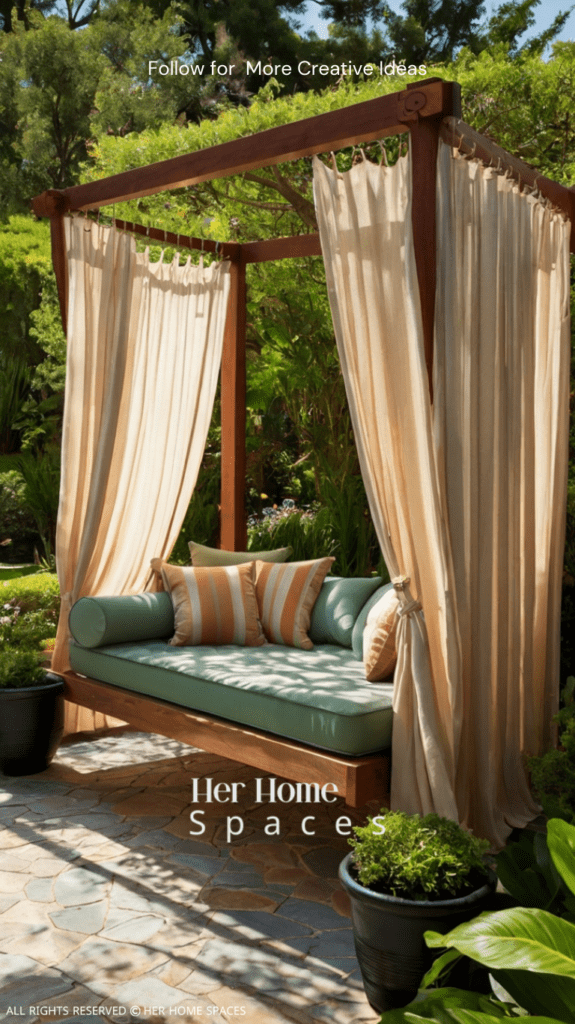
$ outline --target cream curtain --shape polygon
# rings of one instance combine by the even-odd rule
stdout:
[[[361,161],[345,174],[330,171],[317,157],[314,161],[314,191],[332,315],[358,452],[374,525],[391,576],[409,576],[411,592],[402,591],[403,609],[398,632],[398,663],[395,674],[391,804],[411,812],[437,812],[456,819],[454,751],[458,748],[461,723],[456,712],[456,693],[460,677],[460,656],[451,600],[453,585],[448,534],[443,516],[435,462],[431,416],[411,226],[410,168],[406,157],[390,168]],[[411,596],[426,609],[424,617]]]
[[[150,263],[148,252],[137,253],[133,237],[79,218],[66,219],[69,271],[68,346],[62,449],[62,474],[56,545],[62,603],[53,666],[57,672],[68,668],[68,613],[77,598],[92,594],[121,594],[144,590],[153,557],[167,557],[173,547],[195,485],[211,417],[220,364],[229,289],[229,264],[214,263],[208,268],[173,263]],[[109,724],[103,716],[67,705],[66,732]]]
[[[413,595],[403,592],[394,693],[391,802],[394,807],[424,813],[432,809],[457,819],[500,846],[513,825],[524,824],[538,811],[529,794],[522,765],[522,751],[536,751],[547,738],[556,691],[562,543],[564,523],[569,365],[567,227],[542,204],[517,193],[509,182],[441,148],[438,185],[438,293],[435,354],[435,405],[430,408],[411,229],[410,176],[407,158],[389,169],[362,162],[343,175],[330,171],[316,158],[314,171],[316,202],[334,324],[361,464],[375,527],[391,574],[410,576]]]
[[[551,739],[552,718],[558,700],[560,612],[568,456],[570,339],[569,322],[569,223],[542,202],[520,193],[512,181],[458,155],[441,142],[438,165],[438,268],[434,378],[434,412],[437,459],[445,496],[455,570],[457,607],[462,654],[462,684],[459,702],[462,730],[457,765],[457,799],[461,820],[472,822],[477,832],[503,843],[510,826],[523,826],[538,810],[530,795],[522,762],[522,752],[539,753]]]

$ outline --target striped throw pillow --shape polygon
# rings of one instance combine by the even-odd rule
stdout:
[[[310,561],[279,564],[256,561],[256,592],[261,622],[266,637],[272,643],[304,649],[313,649],[313,644],[308,635],[312,608],[319,594],[323,581],[335,559],[330,557]]]
[[[255,587],[255,562],[232,566],[193,568],[170,565],[164,562],[160,568],[165,589],[170,593],[174,609],[175,633],[170,643],[175,646],[214,645],[234,644],[244,646],[263,646],[266,642],[259,619]]]
[[[395,589],[389,589],[383,595],[373,606],[368,614],[363,637],[363,659],[366,672],[366,680],[374,682],[383,681],[389,677],[393,671],[397,660],[396,637],[399,607],[400,603]]]

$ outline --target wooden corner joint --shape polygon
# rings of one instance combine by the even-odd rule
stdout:
[[[44,192],[32,200],[32,207],[34,212],[37,217],[52,217],[62,215],[69,211],[71,207],[71,203],[67,194],[58,190],[52,189]]]
[[[453,112],[452,83],[437,78],[412,83],[402,92],[398,94],[397,100],[399,120],[412,122],[420,117],[428,117],[447,116]]]

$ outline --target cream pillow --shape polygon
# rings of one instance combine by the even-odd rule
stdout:
[[[255,563],[251,562],[244,565],[194,568],[176,566],[161,562],[161,573],[164,586],[170,595],[174,609],[175,633],[170,643],[175,646],[238,644],[242,646],[263,646],[266,642],[259,619],[255,587]],[[153,559],[153,568],[157,571],[157,560]]]
[[[312,649],[314,645],[308,635],[312,608],[319,594],[323,581],[335,559],[331,556],[316,560],[283,564],[278,564],[256,561],[256,592],[261,623],[266,637],[273,643],[305,649]]]
[[[400,602],[395,589],[390,589],[373,605],[368,614],[363,636],[363,658],[367,680],[375,682],[387,679],[391,674],[395,666],[397,658],[396,645],[396,636],[399,606]]]

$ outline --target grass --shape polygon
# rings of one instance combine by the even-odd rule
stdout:
[[[38,566],[34,565],[25,565],[27,566],[13,567],[15,568],[5,567],[0,568],[0,581],[5,581],[15,579],[36,573],[38,572]]]

